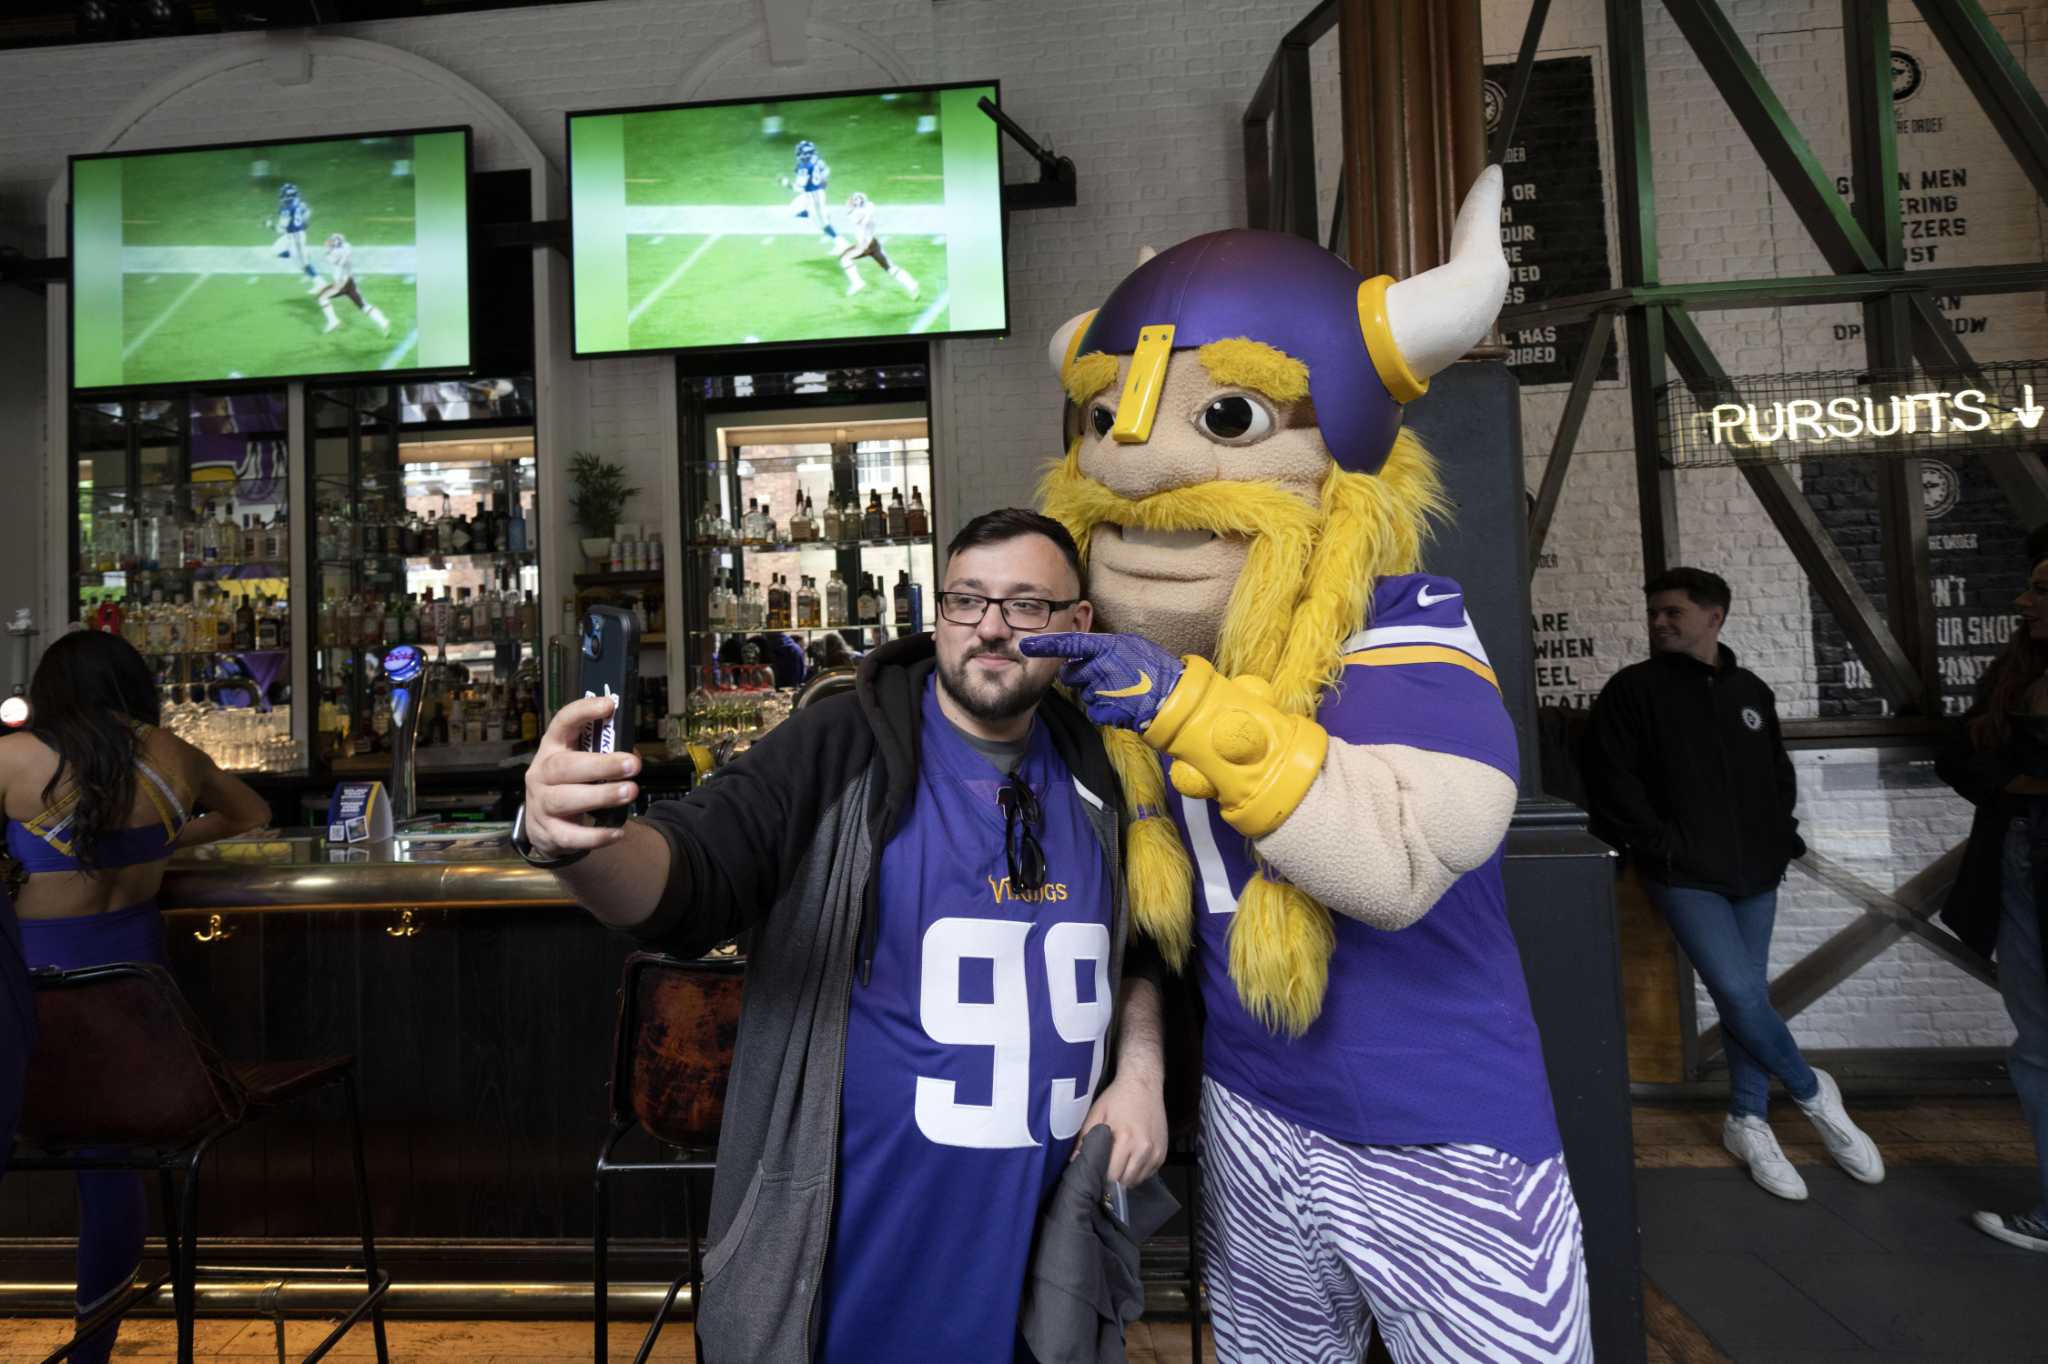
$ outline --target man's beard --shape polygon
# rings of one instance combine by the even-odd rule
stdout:
[[[940,685],[967,713],[984,722],[998,723],[1012,719],[1033,709],[1050,688],[1051,678],[1041,683],[1033,679],[1026,660],[1012,647],[978,644],[956,662],[939,661],[938,668]],[[969,664],[983,654],[1009,659],[1018,665],[1012,679],[1006,684],[991,676],[976,677]]]

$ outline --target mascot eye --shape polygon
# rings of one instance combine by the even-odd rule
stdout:
[[[1105,407],[1098,405],[1091,407],[1090,422],[1097,438],[1105,436],[1109,433],[1114,423],[1114,415]]]
[[[1210,438],[1229,443],[1248,443],[1261,438],[1272,430],[1274,423],[1271,413],[1259,403],[1243,395],[1227,395],[1211,401],[1197,419],[1196,424]]]

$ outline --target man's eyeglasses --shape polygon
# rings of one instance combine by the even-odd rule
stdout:
[[[1017,772],[1012,772],[998,792],[998,802],[1005,815],[1005,845],[1011,889],[1019,895],[1033,895],[1044,887],[1046,869],[1043,851],[1033,831],[1041,821],[1040,807],[1030,788]]]
[[[1075,606],[1080,599],[1054,600],[1031,597],[994,598],[971,593],[943,592],[938,597],[940,615],[945,620],[956,625],[971,626],[980,625],[990,604],[998,606],[1004,623],[1014,630],[1039,630],[1048,626],[1052,613]]]

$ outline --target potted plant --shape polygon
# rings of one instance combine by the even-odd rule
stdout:
[[[621,463],[604,460],[593,452],[573,452],[569,468],[573,484],[570,501],[572,516],[582,535],[581,546],[587,559],[596,565],[608,561],[611,541],[626,502],[640,491],[626,483],[626,469]]]

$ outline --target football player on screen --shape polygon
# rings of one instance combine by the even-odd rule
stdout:
[[[827,250],[837,252],[840,246],[839,236],[827,216],[826,194],[831,170],[817,152],[816,143],[807,139],[797,142],[795,149],[795,163],[791,174],[777,177],[781,186],[797,191],[788,206],[796,218],[809,218],[820,230]]]
[[[906,270],[892,263],[875,231],[874,222],[875,211],[873,202],[863,192],[853,192],[846,203],[848,233],[838,251],[839,262],[848,279],[847,295],[851,297],[868,287],[857,271],[857,261],[864,257],[871,259],[915,300],[919,293],[919,284]]]
[[[333,306],[335,297],[346,297],[377,326],[382,334],[389,335],[390,321],[378,308],[367,303],[361,292],[353,273],[352,248],[341,233],[331,233],[326,242],[326,256],[333,281],[317,292],[316,299],[326,321],[323,334],[337,329],[340,324]]]
[[[272,245],[277,257],[295,261],[308,280],[308,292],[317,294],[322,286],[322,281],[308,254],[306,237],[311,215],[310,207],[301,196],[295,183],[288,182],[280,187],[277,207],[267,221],[279,235]]]

